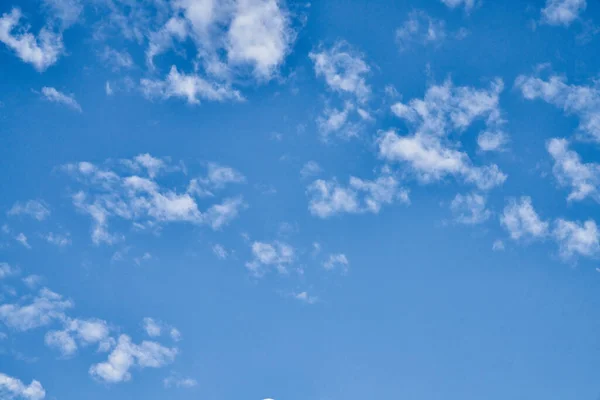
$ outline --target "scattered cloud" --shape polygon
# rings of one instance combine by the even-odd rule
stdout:
[[[568,85],[564,77],[552,75],[546,81],[536,76],[530,76],[520,75],[515,82],[515,86],[520,89],[524,98],[530,100],[541,99],[548,103],[560,108],[568,115],[574,115],[578,117],[580,122],[578,129],[581,135],[600,143],[600,89],[597,84],[589,86],[583,85]]]
[[[195,379],[191,378],[184,378],[173,375],[168,377],[163,380],[163,384],[165,388],[191,388],[196,387],[198,383]]]
[[[41,400],[45,398],[46,392],[38,380],[34,380],[28,385],[26,385],[20,380],[0,372],[0,394],[2,398],[6,398],[7,400],[14,399],[37,400]]]
[[[310,295],[305,291],[297,293],[294,293],[293,296],[295,299],[308,304],[314,304],[318,302],[318,297]]]
[[[478,146],[480,150],[485,151],[503,151],[508,141],[508,137],[505,132],[500,131],[492,132],[488,131],[484,131],[479,134],[477,140]]]
[[[389,162],[400,162],[409,167],[419,180],[426,183],[439,180],[449,175],[461,177],[465,182],[475,184],[480,190],[488,190],[503,183],[507,177],[495,164],[481,167],[474,165],[467,153],[459,150],[459,144],[450,139],[450,134],[459,135],[477,120],[484,120],[488,132],[499,132],[504,123],[499,106],[499,97],[504,85],[500,79],[495,79],[488,90],[468,87],[456,87],[448,80],[442,85],[434,85],[427,90],[424,99],[415,99],[406,104],[399,102],[392,106],[392,110],[396,116],[404,120],[412,134],[400,136],[393,129],[380,133],[377,142],[380,157]]]
[[[43,96],[48,100],[52,102],[60,103],[79,112],[83,112],[79,104],[75,99],[73,95],[68,95],[58,91],[52,87],[43,87],[42,92]]]
[[[322,170],[319,164],[315,161],[312,160],[305,163],[300,171],[300,174],[302,178],[306,178],[320,174]]]
[[[430,16],[426,12],[419,10],[413,10],[409,15],[407,20],[403,23],[401,27],[396,30],[396,40],[401,51],[405,51],[414,44],[421,45],[438,45],[445,39],[447,35],[444,21],[436,19]]]
[[[222,260],[226,259],[228,257],[228,253],[226,249],[221,245],[220,244],[216,244],[212,246],[213,253],[214,253],[217,257],[218,258]]]
[[[43,221],[45,219],[50,215],[50,211],[47,205],[43,201],[35,200],[29,200],[25,202],[16,202],[7,213],[10,216],[26,215],[39,221]]]
[[[143,341],[139,345],[132,342],[129,336],[123,334],[119,336],[116,346],[109,355],[107,361],[92,365],[89,370],[90,376],[107,383],[118,383],[131,380],[131,374],[130,369],[134,367],[141,368],[160,368],[173,362],[178,352],[177,348],[171,348],[165,347],[156,342],[150,341]]]
[[[44,236],[44,238],[47,242],[51,244],[59,247],[63,247],[67,246],[71,244],[71,239],[69,234],[65,235],[57,234],[50,232],[48,234]]]
[[[408,190],[400,187],[396,178],[390,175],[384,174],[373,181],[369,181],[354,177],[350,177],[348,186],[343,186],[334,180],[317,180],[308,186],[307,191],[309,198],[309,209],[312,214],[322,218],[326,218],[343,213],[379,213],[383,205],[388,205],[398,201],[406,204],[410,203]]]
[[[326,270],[332,270],[337,268],[341,268],[343,272],[347,271],[349,266],[349,262],[345,254],[340,253],[336,254],[330,254],[326,261],[324,261],[323,266]]]
[[[52,65],[56,63],[63,52],[63,48],[62,35],[52,31],[47,27],[42,28],[36,37],[34,34],[30,33],[28,25],[21,23],[22,13],[20,9],[15,7],[8,13],[3,14],[0,18],[0,41],[16,53],[16,54],[22,61],[33,65],[36,70],[42,72]]]
[[[491,211],[486,208],[486,199],[484,196],[474,193],[463,195],[458,193],[450,204],[450,208],[455,216],[455,221],[464,224],[477,224],[485,222],[491,215]]]
[[[557,219],[552,233],[559,246],[560,254],[564,259],[570,259],[577,255],[592,257],[597,256],[600,250],[599,232],[596,223],[592,220],[588,220],[582,223],[564,220],[565,219]]]
[[[63,299],[62,296],[47,289],[43,288],[33,300],[28,304],[23,305],[19,304],[11,304],[7,303],[0,305],[0,320],[8,327],[20,331],[25,331],[47,325],[56,320],[61,320],[65,318],[65,311],[73,306],[72,301]]]
[[[15,240],[19,242],[20,244],[29,249],[31,248],[31,246],[28,242],[28,240],[27,236],[23,233],[19,233],[15,238]]]
[[[514,199],[510,199],[500,218],[500,222],[509,233],[512,240],[542,238],[548,234],[549,224],[541,219],[533,208],[531,198],[523,195],[519,200]]]
[[[573,22],[579,18],[579,14],[585,10],[587,5],[586,0],[546,0],[545,7],[541,10],[542,22],[551,25],[557,25],[568,26]]]
[[[547,142],[547,149],[554,161],[553,172],[559,184],[563,186],[570,186],[572,190],[566,199],[569,201],[579,201],[589,197],[600,203],[600,195],[597,188],[600,184],[600,165],[593,163],[583,163],[579,155],[575,151],[569,150],[569,142],[565,139],[561,139],[553,138]]]
[[[63,356],[69,357],[75,354],[79,346],[86,346],[92,344],[98,344],[100,351],[108,351],[114,344],[114,340],[109,336],[110,330],[106,321],[95,319],[89,319],[87,320],[66,318],[63,322],[65,328],[61,330],[53,330],[46,333],[45,338],[45,342],[47,346],[55,348],[59,350]]]
[[[147,317],[148,318],[144,318],[143,322],[144,328],[148,336],[153,337],[157,337],[161,335],[162,331],[162,329],[161,324],[158,323],[151,318]]]
[[[445,5],[451,8],[464,7],[465,11],[469,12],[476,4],[476,0],[441,0]]]
[[[265,269],[269,267],[275,267],[279,273],[283,273],[287,272],[287,267],[291,265],[295,259],[295,252],[292,246],[284,242],[276,241],[268,243],[256,241],[252,243],[251,248],[253,259],[245,264],[247,269],[256,276],[261,276],[265,273]]]
[[[494,251],[503,251],[505,250],[505,246],[503,241],[501,240],[496,240],[493,242],[492,249]]]

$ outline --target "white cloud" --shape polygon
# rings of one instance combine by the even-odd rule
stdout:
[[[371,88],[366,82],[366,76],[369,72],[370,68],[363,59],[363,56],[351,48],[348,43],[341,41],[329,49],[321,49],[317,52],[313,51],[309,55],[314,64],[316,75],[324,77],[329,88],[333,91],[354,96],[360,102],[365,102],[371,93]]]
[[[463,6],[467,12],[471,10],[475,5],[476,4],[476,0],[441,0],[445,5],[451,8],[455,8]]]
[[[111,96],[114,92],[111,85],[109,81],[106,81],[105,86],[105,92],[107,96]]]
[[[108,226],[109,218],[119,218],[129,221],[137,227],[146,228],[156,228],[158,224],[181,222],[196,224],[207,224],[217,231],[233,220],[246,205],[241,197],[230,197],[213,204],[203,212],[199,209],[195,196],[198,190],[192,190],[191,181],[187,186],[187,191],[177,192],[171,188],[165,189],[153,178],[163,171],[171,172],[175,171],[187,174],[180,166],[174,167],[148,154],[143,154],[131,160],[121,160],[120,165],[137,172],[145,171],[148,177],[136,175],[120,174],[110,170],[101,169],[90,163],[84,162],[64,166],[62,168],[86,186],[87,193],[82,190],[73,195],[73,202],[76,208],[91,216],[93,221],[92,239],[95,244],[105,243],[113,244],[122,239],[122,236],[109,233]],[[206,181],[212,190],[221,187],[228,183],[243,179],[240,174],[232,169],[213,164],[209,169],[209,177]]]
[[[326,218],[341,213],[363,213],[367,212],[378,213],[383,205],[391,204],[397,200],[406,204],[410,202],[407,190],[400,187],[398,181],[393,176],[384,174],[373,181],[369,181],[354,177],[350,177],[349,186],[342,186],[334,180],[327,181],[320,179],[315,181],[307,187],[307,193],[309,197],[309,209],[312,214],[322,218]]]
[[[28,288],[33,289],[37,287],[42,281],[42,277],[38,275],[28,275],[28,276],[22,279],[25,284]]]
[[[222,188],[228,184],[235,183],[241,183],[245,182],[245,177],[239,172],[232,168],[227,166],[223,166],[213,162],[208,164],[208,170],[206,180],[212,187],[218,189]]]
[[[547,235],[549,226],[548,222],[541,220],[532,205],[531,198],[523,195],[518,201],[515,199],[510,199],[500,218],[500,222],[508,231],[512,239],[516,240],[528,238],[532,239],[541,238]]]
[[[52,102],[60,103],[65,105],[79,112],[83,112],[81,108],[77,101],[75,100],[74,96],[65,94],[58,91],[52,87],[42,87],[42,93],[46,99]]]
[[[576,255],[591,257],[598,255],[600,248],[599,233],[596,223],[592,220],[588,220],[582,223],[564,220],[565,219],[557,219],[552,233],[559,246],[561,256],[565,259],[569,259]]]
[[[492,249],[494,251],[503,251],[505,250],[505,246],[503,241],[501,240],[496,240],[493,242]]]
[[[338,267],[342,269],[344,272],[348,270],[349,262],[345,254],[340,253],[338,254],[330,254],[327,260],[323,263],[323,267],[327,270],[332,270]]]
[[[413,10],[409,15],[407,20],[403,23],[401,27],[396,30],[396,40],[401,51],[408,49],[413,44],[427,45],[432,44],[438,44],[446,38],[445,23],[444,21],[433,18],[423,11],[417,10]]]
[[[226,259],[228,257],[228,253],[226,249],[221,245],[220,244],[216,244],[212,246],[213,253],[214,253],[217,257],[218,258],[222,260]]]
[[[7,213],[9,216],[22,215],[26,215],[38,220],[38,221],[42,221],[50,215],[50,211],[47,205],[43,201],[35,200],[29,200],[24,203],[20,202],[16,202]]]
[[[491,213],[486,207],[486,198],[478,194],[473,193],[464,195],[457,194],[450,204],[450,208],[454,215],[457,222],[465,224],[478,224],[486,221],[490,217]]]
[[[146,317],[143,321],[144,328],[148,336],[153,337],[157,337],[161,335],[162,328],[160,324],[153,320],[152,318]]]
[[[318,301],[318,297],[310,295],[308,292],[305,291],[301,292],[292,294],[294,298],[302,302],[309,304],[314,304]]]
[[[290,28],[290,21],[286,10],[282,9],[280,0],[238,0],[235,4],[235,9],[231,23],[228,30],[226,44],[228,61],[233,65],[248,64],[254,67],[254,75],[261,79],[270,79],[283,61],[288,52],[295,35]]]
[[[200,99],[214,101],[224,101],[229,100],[240,101],[244,99],[239,92],[224,84],[208,81],[197,75],[192,74],[188,75],[183,73],[179,73],[176,67],[172,66],[171,70],[165,80],[161,81],[145,79],[141,80],[142,91],[148,98],[157,97],[165,99],[173,97],[180,97],[185,99],[191,104],[200,104]]]
[[[101,54],[101,57],[104,62],[109,65],[112,66],[113,70],[130,69],[135,65],[131,56],[128,52],[124,50],[120,51],[107,46]]]
[[[166,388],[190,388],[194,387],[198,384],[196,380],[192,378],[184,378],[178,377],[173,375],[168,377],[163,380],[163,383]]]
[[[0,305],[0,318],[7,327],[21,331],[25,331],[47,325],[58,319],[64,319],[64,312],[73,306],[72,302],[68,300],[64,300],[60,295],[45,288],[43,288],[30,304],[25,305],[15,304],[4,304]]]
[[[64,322],[64,330],[53,330],[46,333],[45,338],[45,342],[47,346],[57,348],[65,357],[72,356],[78,349],[79,345],[86,346],[92,344],[98,344],[101,351],[108,351],[114,343],[114,339],[109,336],[110,330],[106,321],[95,319],[81,320],[83,319],[73,319],[67,318]]]
[[[83,5],[80,0],[43,0],[44,5],[46,6],[54,17],[60,21],[62,29],[65,29],[78,21],[83,11]]]
[[[66,235],[56,234],[51,232],[44,236],[44,237],[48,243],[52,244],[59,247],[63,247],[67,246],[71,244],[71,240],[69,236],[70,235]]]
[[[306,178],[320,174],[322,170],[318,163],[312,160],[305,163],[300,171],[300,174],[302,178]]]
[[[559,25],[568,26],[579,17],[579,14],[585,10],[587,5],[585,0],[546,0],[545,6],[541,11],[542,17],[542,21],[550,25]]]
[[[475,184],[479,189],[488,190],[503,183],[507,178],[495,164],[481,167],[474,166],[467,153],[458,150],[460,144],[450,140],[450,136],[459,135],[477,120],[483,120],[488,130],[498,130],[504,122],[499,107],[499,96],[503,89],[503,82],[496,78],[489,90],[466,87],[454,87],[450,80],[441,85],[436,85],[429,87],[423,99],[414,99],[406,104],[399,102],[391,106],[394,114],[405,121],[412,133],[401,137],[393,130],[382,132],[377,141],[380,157],[388,161],[401,162],[408,165],[417,178],[424,182],[438,181],[448,175],[459,176],[466,182]]]
[[[31,248],[31,246],[28,242],[28,240],[27,236],[23,233],[19,233],[15,238],[15,240],[19,242],[22,245],[27,248]]]
[[[120,335],[116,346],[109,355],[107,361],[101,363],[95,364],[90,367],[89,372],[93,377],[108,383],[117,383],[130,380],[131,376],[130,369],[134,367],[145,368],[159,368],[173,362],[178,352],[177,348],[168,348],[163,346],[156,342],[148,341],[144,341],[139,345],[132,342],[130,337],[126,335]]]
[[[52,32],[46,27],[41,29],[37,37],[28,31],[27,25],[21,25],[20,22],[22,15],[20,8],[13,8],[10,13],[4,13],[0,19],[0,41],[13,50],[22,61],[33,65],[35,69],[41,72],[56,63],[63,50],[62,35]]]
[[[263,275],[265,267],[275,267],[280,273],[287,272],[287,267],[292,264],[295,259],[295,255],[294,248],[287,243],[276,241],[269,243],[255,241],[252,243],[251,248],[253,256],[253,260],[246,263],[246,266],[254,275],[259,276]]]
[[[15,399],[36,400],[41,400],[45,398],[45,391],[39,381],[33,380],[29,385],[25,385],[21,380],[7,375],[3,373],[0,373],[0,397],[1,397],[7,400]]]
[[[7,263],[3,262],[0,262],[0,279],[1,279],[17,274],[17,270],[12,267]]]
[[[569,144],[567,140],[554,138],[547,142],[547,149],[554,161],[553,172],[560,185],[569,186],[573,189],[567,198],[570,201],[579,201],[589,197],[593,198],[596,201],[600,202],[600,195],[597,188],[600,184],[600,165],[593,163],[583,163],[579,155],[575,151],[569,150]]]
[[[479,148],[483,151],[500,151],[504,149],[504,147],[508,141],[507,135],[501,131],[492,132],[494,131],[483,131],[478,136],[477,141]]]
[[[177,341],[175,342],[180,341],[182,336],[179,330],[173,327],[172,327],[169,332],[169,334],[172,340]]]
[[[578,130],[595,141],[600,143],[600,88],[596,85],[587,86],[583,85],[568,85],[563,77],[553,75],[548,80],[544,80],[537,77],[521,75],[515,80],[515,86],[520,89],[524,97],[529,100],[540,99],[555,106],[563,109],[563,111],[569,115],[575,115],[579,118],[580,122]]]

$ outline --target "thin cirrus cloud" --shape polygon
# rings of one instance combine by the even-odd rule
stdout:
[[[45,99],[51,102],[62,104],[78,112],[82,112],[82,108],[76,100],[74,96],[63,93],[52,87],[43,87],[41,92]]]
[[[49,217],[51,213],[49,207],[45,202],[38,200],[28,200],[24,202],[17,202],[11,207],[7,213],[10,216],[19,216],[23,215],[28,216],[37,220],[42,221]]]

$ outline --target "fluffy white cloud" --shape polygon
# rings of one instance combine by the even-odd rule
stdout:
[[[42,93],[46,99],[52,102],[60,103],[65,105],[79,112],[83,112],[81,108],[77,101],[75,100],[74,96],[65,94],[59,91],[52,87],[42,87]]]
[[[50,211],[47,205],[43,201],[35,200],[29,200],[25,202],[16,202],[7,213],[10,216],[22,215],[26,215],[38,220],[41,221],[45,219],[50,215]]]
[[[545,6],[541,11],[543,22],[552,25],[559,25],[568,26],[579,17],[579,14],[584,11],[587,5],[585,0],[546,0]]]
[[[316,75],[324,77],[329,88],[334,91],[346,94],[351,94],[360,102],[366,101],[371,92],[371,88],[366,82],[366,76],[369,72],[370,68],[363,59],[363,56],[351,48],[348,43],[342,41],[336,43],[331,49],[319,49],[319,51],[313,51],[309,55],[314,64]]]
[[[567,140],[554,138],[547,142],[547,148],[554,161],[553,172],[560,185],[569,186],[573,189],[567,198],[570,201],[578,201],[590,197],[597,201],[600,201],[600,196],[598,192],[598,187],[600,184],[600,165],[593,163],[583,163],[580,157],[575,151],[569,150],[569,144]]]
[[[154,227],[158,224],[180,222],[209,225],[214,229],[220,229],[234,219],[246,205],[241,197],[230,197],[213,204],[204,212],[200,211],[196,198],[199,188],[197,179],[195,187],[190,181],[185,192],[177,192],[171,189],[164,189],[154,178],[162,171],[181,171],[181,169],[167,164],[164,160],[153,157],[148,154],[142,154],[131,160],[121,160],[120,164],[142,175],[145,171],[146,176],[123,174],[100,168],[90,163],[84,162],[66,165],[62,168],[87,186],[88,193],[81,191],[73,195],[73,202],[77,209],[91,216],[93,221],[92,239],[95,244],[105,243],[112,244],[120,240],[121,236],[109,233],[108,228],[109,218],[119,218],[130,221],[138,227]],[[233,169],[215,164],[209,164],[208,177],[200,182],[214,190],[222,187],[227,183],[243,181],[243,176]]]
[[[165,80],[153,80],[144,78],[140,81],[141,85],[142,91],[147,97],[152,98],[156,97],[166,99],[173,97],[180,97],[185,99],[191,104],[200,104],[200,99],[214,101],[224,101],[228,100],[241,101],[243,98],[239,91],[232,89],[229,85],[207,80],[198,75],[181,73],[178,71],[176,66],[172,66],[170,71]]]
[[[162,326],[152,318],[146,317],[143,321],[144,328],[149,337],[157,337],[161,335],[162,330]]]
[[[351,176],[348,186],[342,186],[334,180],[327,181],[320,179],[315,181],[307,187],[307,193],[309,197],[309,209],[312,214],[322,218],[326,218],[341,213],[363,213],[367,212],[378,213],[383,205],[389,204],[398,201],[408,204],[410,202],[407,190],[399,186],[399,182],[393,176],[384,174],[373,181],[364,180]]]
[[[281,273],[287,272],[287,267],[292,264],[295,259],[295,255],[294,248],[287,243],[276,241],[270,243],[254,241],[251,246],[253,259],[245,264],[246,266],[254,275],[259,276],[263,275],[266,267],[274,267]]]
[[[270,79],[284,59],[295,36],[290,27],[290,23],[287,11],[282,8],[282,2],[275,0],[237,0],[235,4],[235,10],[227,34],[226,44],[228,61],[234,65],[245,64],[253,66],[255,76],[261,79]]]
[[[39,381],[33,380],[29,385],[25,385],[21,380],[7,375],[3,373],[0,373],[0,397],[7,400],[15,399],[36,400],[41,400],[45,398],[45,391]]]
[[[131,374],[130,369],[134,367],[145,368],[159,368],[173,362],[178,352],[177,348],[167,348],[156,342],[148,341],[143,341],[139,345],[132,342],[130,337],[126,335],[120,335],[116,346],[109,355],[107,361],[92,365],[89,370],[90,375],[97,379],[101,380],[108,383],[117,383],[131,380]]]
[[[476,0],[441,0],[445,5],[451,8],[454,8],[464,6],[465,10],[468,11],[472,9],[475,5],[476,4]]]
[[[457,222],[465,224],[478,224],[486,221],[491,216],[491,212],[486,207],[486,199],[484,196],[474,193],[463,195],[457,194],[450,204],[450,208],[454,215]]]
[[[465,152],[458,150],[459,145],[448,138],[452,134],[459,135],[477,120],[483,120],[488,131],[498,131],[504,122],[499,107],[499,96],[503,89],[503,82],[497,78],[488,90],[468,87],[456,87],[448,80],[442,85],[434,85],[428,89],[423,99],[414,99],[406,104],[399,102],[391,106],[394,114],[405,121],[412,133],[401,137],[393,130],[382,132],[377,141],[380,157],[387,161],[401,162],[409,166],[411,171],[423,182],[438,181],[448,175],[458,176],[484,190],[500,185],[507,179],[495,164],[481,167],[474,166],[470,158]]]
[[[24,62],[32,64],[39,72],[43,71],[56,62],[63,51],[62,35],[53,32],[47,28],[42,28],[37,37],[28,31],[27,25],[21,25],[22,11],[18,8],[13,8],[10,13],[4,13],[0,19],[0,41],[13,50],[20,59]]]
[[[324,261],[323,266],[326,270],[332,270],[339,267],[345,272],[348,268],[349,262],[345,254],[341,253],[336,254],[330,254],[328,258]]]
[[[335,106],[330,105],[332,99],[328,100],[323,112],[317,119],[317,124],[323,140],[327,140],[332,134],[344,139],[348,139],[357,136],[365,123],[372,120],[369,111],[365,108],[371,93],[371,88],[366,82],[366,77],[371,69],[364,60],[363,55],[356,51],[346,41],[339,41],[330,48],[321,47],[316,51],[311,52],[309,56],[314,64],[315,72],[318,77],[323,77],[327,86],[337,97],[336,102],[342,104]]]
[[[500,131],[492,132],[494,131],[483,131],[478,136],[477,141],[479,148],[483,151],[500,151],[504,149],[504,147],[508,141],[508,137],[504,132]]]
[[[112,347],[114,340],[109,336],[110,330],[106,321],[95,319],[87,319],[89,320],[67,318],[63,321],[64,325],[64,329],[60,330],[53,330],[46,333],[45,338],[46,345],[57,349],[66,357],[74,355],[80,345],[85,346],[91,344],[98,344],[101,351],[107,351]]]
[[[564,110],[564,112],[570,115],[575,115],[580,119],[579,131],[597,142],[600,142],[600,88],[596,85],[587,86],[585,85],[568,85],[563,77],[553,75],[548,80],[544,80],[538,77],[521,75],[516,79],[515,84],[521,91],[524,97],[529,100],[540,99]]]
[[[413,10],[409,15],[407,20],[403,23],[401,27],[396,30],[396,40],[401,51],[405,50],[413,44],[427,45],[432,44],[438,44],[447,37],[444,21],[433,18],[423,11],[417,10]]]
[[[512,239],[517,240],[524,238],[531,238],[529,239],[541,238],[547,235],[549,226],[548,222],[541,220],[532,205],[531,197],[523,196],[518,201],[515,199],[510,199],[508,204],[504,209],[503,213],[500,218],[500,222],[508,231]]]
[[[62,296],[47,289],[43,288],[30,304],[23,305],[19,304],[4,304],[0,305],[0,319],[8,327],[21,331],[25,331],[47,325],[56,320],[61,320],[65,318],[65,311],[73,306],[71,300],[64,300]]]
[[[566,259],[569,259],[576,255],[580,255],[590,257],[598,255],[600,248],[599,233],[596,223],[592,220],[588,220],[583,223],[569,221],[562,219],[557,219],[552,233],[559,246],[561,256]]]

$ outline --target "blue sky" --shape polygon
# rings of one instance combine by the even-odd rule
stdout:
[[[349,400],[371,398],[424,400],[597,399],[600,394],[600,297],[598,207],[600,200],[600,98],[598,49],[600,26],[600,4],[587,0],[508,1],[474,0],[285,2],[276,0],[90,0],[8,1],[0,6],[0,316],[0,399],[80,399]]]

